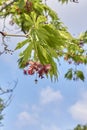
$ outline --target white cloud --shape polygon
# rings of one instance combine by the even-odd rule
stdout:
[[[32,112],[34,112],[38,113],[42,111],[42,109],[40,105],[41,104],[33,104],[31,108],[32,110]]]
[[[45,126],[41,127],[41,123],[43,120],[43,123],[47,121],[45,117],[45,121],[44,122],[43,118],[44,120],[43,115],[44,110],[45,112],[49,112],[50,106],[49,108],[50,103],[52,106],[54,102],[55,103],[58,104],[61,100],[63,98],[60,92],[61,91],[55,90],[54,89],[50,87],[46,87],[46,88],[40,90],[38,102],[37,100],[37,103],[33,104],[30,105],[26,103],[21,106],[24,111],[20,112],[17,117],[16,124],[16,126],[20,128],[23,127],[32,126],[30,125],[34,126],[39,125],[42,129],[43,130],[59,130],[57,126],[53,125],[49,127],[47,126]],[[43,105],[47,105],[48,106],[48,110],[44,109]],[[55,107],[51,109],[53,113],[56,109],[56,107]],[[50,116],[49,119],[51,116],[50,114]]]
[[[41,130],[60,130],[58,126],[54,125],[49,126],[45,126],[43,125]]]
[[[38,116],[34,114],[31,114],[25,111],[24,111],[20,113],[19,113],[17,121],[17,123],[16,123],[18,127],[26,127],[26,126],[38,124]]]
[[[85,92],[82,96],[80,100],[78,100],[75,104],[70,107],[70,110],[69,110],[73,118],[84,123],[86,123],[87,121],[87,92]]]
[[[44,89],[43,88],[40,94],[40,98],[41,104],[48,104],[52,102],[56,102],[61,100],[62,99],[62,95],[61,95],[60,91],[52,89],[51,87],[48,87]]]

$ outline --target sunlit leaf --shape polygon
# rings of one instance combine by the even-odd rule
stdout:
[[[72,69],[68,69],[70,70],[65,74],[65,78],[70,79],[71,80],[73,76],[72,71]]]
[[[18,43],[15,49],[16,50],[21,48],[30,41],[28,40],[30,39],[27,39],[23,41]]]
[[[19,65],[20,69],[21,67],[25,67],[26,62],[30,59],[32,55],[33,45],[31,42],[26,49],[22,52],[20,53],[19,58]]]
[[[46,16],[39,16],[37,19],[37,25],[39,25],[41,23],[45,23],[47,20]]]
[[[81,79],[83,82],[85,78],[84,75],[82,71],[78,70],[77,72],[76,70],[76,74],[77,78]]]

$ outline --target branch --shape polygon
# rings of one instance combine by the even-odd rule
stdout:
[[[19,37],[28,37],[29,34],[9,34],[5,32],[0,31],[1,34],[5,37],[6,36]]]
[[[75,3],[79,3],[78,0],[70,0],[70,1]]]
[[[1,87],[0,88],[0,95],[9,94],[7,93],[12,93],[16,87],[18,83],[18,78],[15,82],[14,80],[14,86],[12,88],[8,89],[6,89],[6,90]],[[9,85],[10,86],[12,83],[9,84]]]
[[[1,5],[3,6],[0,6],[0,13],[2,11],[7,7],[11,5],[15,2],[17,1],[15,0],[12,0],[5,2]]]

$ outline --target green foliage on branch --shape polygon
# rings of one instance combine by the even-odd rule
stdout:
[[[75,130],[87,130],[87,125],[82,125],[78,124],[74,129]]]
[[[84,81],[85,78],[83,72],[79,70],[75,70],[75,72],[73,69],[69,69],[67,73],[65,74],[65,78],[66,78],[70,80],[74,79],[72,80],[78,80],[79,79],[83,81]]]
[[[0,125],[2,125],[2,122],[1,122],[3,118],[3,117],[2,113],[5,107],[5,105],[2,99],[0,97]]]

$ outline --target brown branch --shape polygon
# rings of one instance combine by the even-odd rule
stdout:
[[[17,1],[15,0],[9,0],[11,1],[4,2],[0,7],[0,11],[2,11],[6,8],[11,5],[15,2]]]
[[[5,32],[0,31],[1,34],[5,37],[6,36],[19,37],[28,37],[30,35],[26,34],[9,34]]]

